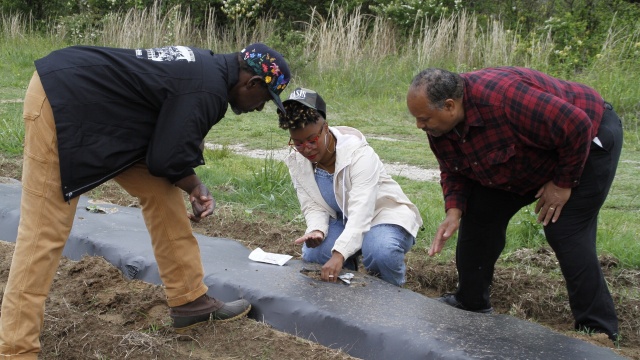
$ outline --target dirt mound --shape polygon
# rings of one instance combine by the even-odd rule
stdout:
[[[41,337],[42,359],[63,359],[68,360],[94,358],[127,359],[178,359],[182,358],[199,359],[247,359],[251,358],[282,359],[354,359],[344,353],[323,347],[309,341],[276,331],[265,324],[248,319],[228,323],[210,324],[197,334],[184,337],[173,332],[162,287],[135,280],[127,280],[119,270],[100,257],[84,257],[81,261],[62,260],[54,281],[46,306],[44,329]],[[2,289],[6,283],[14,245],[0,240],[0,285]]]

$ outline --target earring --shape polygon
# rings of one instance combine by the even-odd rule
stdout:
[[[334,145],[334,150],[332,151],[329,150],[329,145],[327,141],[327,136],[329,135],[329,131],[328,130],[326,135],[325,133],[325,145],[327,152],[329,152],[331,154],[335,152],[335,147]]]

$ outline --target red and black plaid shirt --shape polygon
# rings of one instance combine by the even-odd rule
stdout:
[[[524,68],[502,67],[486,69],[461,74],[465,82],[464,99],[465,119],[455,130],[439,137],[429,136],[430,147],[439,161],[446,209],[458,208],[466,212],[466,203],[472,180],[484,186],[524,194],[538,189],[551,179],[558,186],[568,188],[578,185],[588,153],[590,143],[596,135],[604,110],[604,100],[596,91],[582,84],[560,80],[540,72]]]

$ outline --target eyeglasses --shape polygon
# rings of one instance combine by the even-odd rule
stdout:
[[[317,135],[313,136],[311,139],[307,139],[306,141],[301,142],[291,139],[289,141],[288,145],[292,147],[294,149],[299,152],[303,150],[305,148],[315,149],[320,136],[325,128],[324,123],[323,124],[320,130]]]

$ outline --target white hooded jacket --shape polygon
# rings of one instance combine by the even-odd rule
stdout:
[[[351,127],[340,126],[328,128],[337,140],[334,180],[334,190],[337,202],[344,215],[348,220],[344,230],[337,240],[332,250],[338,251],[346,259],[361,249],[364,235],[372,226],[380,224],[394,224],[402,227],[415,237],[423,222],[418,209],[406,196],[399,185],[386,172],[377,154],[369,145],[361,132]],[[336,218],[337,214],[324,200],[316,183],[312,163],[298,152],[293,152],[285,159],[307,224],[306,234],[317,229],[327,235],[330,217]]]

